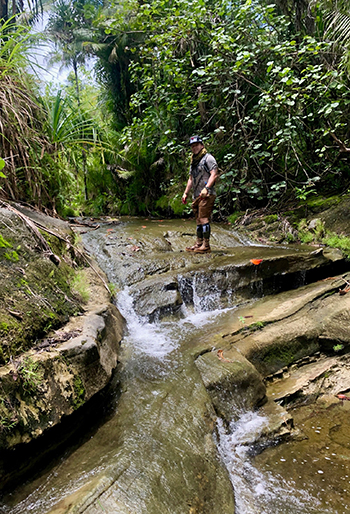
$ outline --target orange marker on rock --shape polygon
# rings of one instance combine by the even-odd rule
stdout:
[[[264,259],[252,259],[249,261],[255,265],[259,265],[263,260]]]

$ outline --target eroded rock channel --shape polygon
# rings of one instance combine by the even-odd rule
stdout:
[[[83,235],[85,246],[96,259],[117,292],[117,307],[127,322],[127,331],[122,342],[118,375],[120,390],[114,413],[91,437],[72,450],[55,467],[51,466],[3,499],[3,512],[61,513],[206,514],[301,513],[346,512],[350,501],[346,483],[346,461],[350,456],[350,448],[346,443],[347,402],[340,402],[336,395],[350,392],[350,376],[347,350],[349,346],[350,295],[338,293],[350,279],[346,274],[347,265],[339,253],[307,247],[271,248],[251,245],[239,240],[228,227],[215,226],[211,255],[191,255],[182,251],[193,238],[192,222],[177,221],[129,220],[115,225],[106,224]]]

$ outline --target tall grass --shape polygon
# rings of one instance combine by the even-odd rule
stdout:
[[[43,125],[45,114],[37,99],[37,87],[33,78],[26,71],[28,65],[27,52],[32,43],[32,38],[29,28],[16,23],[13,18],[0,25],[0,156],[5,159],[6,165],[3,171],[5,177],[0,178],[1,193],[12,200],[27,200],[31,199],[39,206],[50,201],[50,197],[40,161],[46,153],[50,151],[50,144],[43,130]]]

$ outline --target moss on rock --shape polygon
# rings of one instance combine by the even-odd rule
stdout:
[[[319,344],[315,341],[300,337],[302,338],[298,339],[287,341],[282,344],[279,342],[266,347],[260,350],[259,355],[256,355],[250,359],[259,371],[265,375],[275,372],[297,361],[302,358],[313,354],[319,350]]]
[[[305,203],[307,204],[308,210],[315,214],[316,214],[331,208],[337,205],[342,201],[342,197],[336,196],[328,197],[328,198],[320,196],[316,196],[307,199]]]
[[[78,409],[80,406],[84,404],[85,392],[85,390],[83,382],[81,378],[77,375],[74,379],[74,396],[73,403],[74,409]]]
[[[0,216],[0,364],[3,364],[35,345],[36,340],[42,337],[49,331],[60,326],[68,320],[70,316],[78,313],[81,309],[82,299],[73,286],[76,272],[72,267],[72,260],[65,243],[60,239],[52,235],[46,238],[54,254],[60,257],[59,266],[52,262],[47,254],[40,246],[40,242],[22,219],[12,212],[1,208]]]

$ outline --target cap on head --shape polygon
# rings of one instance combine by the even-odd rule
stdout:
[[[201,138],[199,136],[196,135],[191,137],[190,136],[189,145],[196,143],[200,143],[203,144],[203,142]]]

